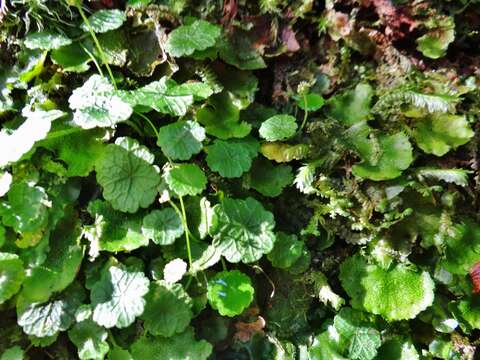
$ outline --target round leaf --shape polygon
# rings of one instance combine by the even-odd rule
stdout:
[[[73,41],[66,36],[46,30],[40,32],[32,33],[28,34],[24,40],[24,44],[27,48],[32,49],[39,49],[46,50],[57,49],[63,46],[70,45]]]
[[[92,14],[88,19],[90,26],[95,33],[104,33],[108,31],[118,29],[126,21],[126,17],[123,11],[116,9],[102,9]],[[81,26],[82,30],[89,31],[89,28],[85,22]]]
[[[182,220],[175,210],[170,208],[159,210],[153,210],[151,213],[144,217],[142,229],[143,235],[154,241],[158,245],[169,245],[174,243],[175,239],[179,238],[183,234],[184,230]]]
[[[129,138],[118,138],[115,143],[107,146],[103,155],[96,164],[97,180],[103,188],[103,195],[105,199],[111,203],[113,208],[121,211],[133,213],[137,211],[139,207],[146,208],[153,202],[157,193],[157,187],[160,181],[160,177],[158,169],[152,165],[154,158],[146,147],[139,145],[137,141]]]
[[[221,28],[217,25],[215,25],[203,20],[197,20],[192,23],[193,24],[180,26],[172,31],[169,36],[166,46],[166,51],[174,57],[179,57],[193,54],[194,51],[199,50],[204,50],[214,45],[221,32]]]
[[[222,177],[231,178],[239,177],[251,167],[252,159],[251,153],[249,151],[242,143],[238,143],[221,140],[216,140],[213,145],[207,147],[207,155],[206,160],[208,165],[213,171],[217,171]]]
[[[207,293],[207,297],[210,304],[214,309],[218,310],[222,316],[228,316],[232,317],[241,314],[245,308],[249,306],[253,299],[254,291],[250,278],[246,275],[237,270],[225,271],[219,273],[208,282]]]
[[[0,253],[0,304],[3,303],[14,295],[19,291],[25,276],[25,273],[22,260],[18,256],[14,254],[6,253]]]
[[[304,241],[299,241],[295,235],[288,235],[280,231],[277,235],[274,247],[272,251],[266,255],[274,267],[285,269],[290,267],[302,256],[305,246]]]
[[[181,121],[165,126],[159,129],[159,133],[157,143],[161,148],[164,154],[168,157],[174,160],[188,160],[191,156],[200,152],[202,148],[202,142],[205,138],[205,130],[197,123],[193,121]]]
[[[226,198],[219,204],[215,206],[212,221],[211,234],[214,238],[213,243],[219,249],[229,262],[235,263],[241,261],[245,263],[250,263],[258,260],[265,254],[272,250],[275,240],[275,235],[273,231],[275,224],[273,214],[265,210],[261,204],[256,200],[252,198],[244,199],[246,200]]]
[[[68,332],[69,339],[77,346],[79,359],[83,360],[98,359],[103,359],[110,349],[107,340],[108,334],[106,330],[92,321],[87,319],[76,324]]]
[[[176,165],[165,174],[165,180],[171,190],[175,192],[179,196],[191,195],[193,196],[201,193],[206,188],[207,179],[203,171],[195,164],[180,164]]]
[[[262,123],[260,127],[259,132],[260,136],[268,141],[279,141],[287,139],[291,137],[296,133],[297,129],[297,125],[296,120],[293,116],[289,115],[276,115],[271,117]]]

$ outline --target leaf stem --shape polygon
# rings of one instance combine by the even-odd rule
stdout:
[[[145,115],[137,111],[135,111],[135,114],[139,116],[145,120],[150,126],[153,130],[157,138],[158,138],[159,134],[158,130],[156,128],[150,119]]]
[[[186,245],[189,264],[189,268],[191,268],[193,263],[191,253],[190,242],[189,235],[189,231],[186,214],[185,208],[182,196],[179,196],[180,203],[181,207],[183,223],[184,223],[185,235]]]
[[[113,86],[117,89],[116,82],[110,67],[106,60],[106,57],[104,52],[92,27],[79,2],[78,3],[77,1],[76,6],[82,18],[86,25],[98,51],[103,64],[105,65]]]
[[[299,132],[301,132],[306,124],[306,122],[308,118],[308,107],[306,94],[304,92],[303,96],[304,104],[304,117],[301,126],[299,130]]]

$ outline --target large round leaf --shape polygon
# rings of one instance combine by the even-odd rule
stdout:
[[[115,143],[107,146],[103,155],[96,164],[97,180],[103,188],[103,194],[105,199],[111,203],[113,208],[121,211],[133,213],[137,211],[140,207],[144,208],[149,206],[154,200],[157,193],[157,186],[160,181],[159,170],[153,165],[154,157],[146,147],[142,146],[135,140],[126,137],[124,138],[118,138]]]
[[[143,234],[148,238],[153,240],[157,245],[168,245],[173,244],[175,240],[183,234],[184,230],[182,220],[175,210],[170,208],[159,210],[153,210],[151,213],[144,217],[142,229]]]
[[[227,198],[220,204],[215,206],[212,221],[211,234],[214,238],[213,242],[227,259],[229,261],[234,263],[239,262],[250,263],[258,260],[265,254],[271,251],[273,247],[275,239],[275,235],[273,231],[275,224],[273,214],[265,210],[261,204],[256,200],[252,198],[248,198],[244,200]]]
[[[191,195],[193,196],[201,193],[205,188],[207,181],[207,179],[203,171],[195,164],[179,164],[168,170],[165,176],[165,180],[171,190],[175,192],[179,196]]]
[[[174,160],[188,160],[191,156],[200,152],[202,148],[202,142],[205,138],[205,131],[197,122],[191,121],[180,121],[160,128],[159,131],[157,143],[161,148],[164,154]]]

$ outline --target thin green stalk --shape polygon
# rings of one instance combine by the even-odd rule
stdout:
[[[82,18],[86,25],[98,51],[100,55],[103,64],[104,64],[106,68],[112,83],[115,88],[116,89],[117,89],[116,82],[110,67],[106,60],[106,57],[102,47],[101,46],[92,28],[90,23],[81,6],[79,3],[76,3],[76,6]]]
[[[153,130],[157,138],[158,138],[159,134],[158,130],[156,128],[152,122],[148,117],[143,114],[139,112],[135,111],[135,114],[139,116],[145,120],[150,126]]]
[[[97,70],[102,77],[104,76],[101,68],[93,54],[84,46],[81,43],[80,45],[82,48],[87,54],[94,63],[97,69]]]
[[[305,109],[304,110],[304,116],[303,121],[302,123],[299,131],[301,132],[306,124],[306,122],[308,118],[308,107],[306,94],[303,94],[304,104]]]
[[[182,196],[179,196],[180,204],[182,213],[182,217],[185,231],[185,236],[189,266],[189,270],[190,268],[191,270],[193,261],[192,260],[191,250],[190,246],[189,231],[186,214],[185,208]]]
[[[223,257],[220,258],[222,266],[222,267],[224,271],[227,271],[228,269],[226,265],[225,261]]]

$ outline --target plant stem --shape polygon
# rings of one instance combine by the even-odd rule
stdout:
[[[106,68],[112,83],[115,88],[116,89],[117,89],[116,82],[110,67],[106,60],[106,57],[104,52],[92,28],[90,23],[81,6],[79,3],[76,3],[76,6],[82,18],[86,25],[98,51],[102,61]]]
[[[303,94],[304,104],[305,109],[304,110],[304,116],[303,121],[300,128],[299,132],[301,132],[306,124],[306,123],[308,116],[308,107],[306,94]]]
[[[184,224],[185,236],[187,251],[188,258],[189,264],[189,268],[191,269],[193,261],[192,260],[191,252],[189,235],[189,231],[186,214],[185,208],[182,196],[179,196],[180,203],[181,207],[183,224]]]
[[[156,128],[152,122],[148,117],[143,114],[139,112],[135,111],[135,114],[139,116],[145,120],[150,126],[153,130],[157,138],[158,138],[159,134],[158,130]]]

